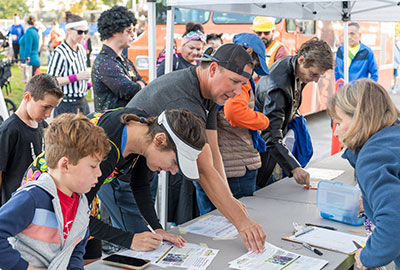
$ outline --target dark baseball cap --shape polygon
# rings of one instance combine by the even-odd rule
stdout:
[[[241,45],[230,43],[226,43],[217,48],[217,50],[212,54],[213,50],[211,47],[207,48],[204,52],[201,58],[196,58],[196,60],[203,61],[217,62],[221,66],[227,69],[245,77],[250,79],[252,74],[245,72],[244,69],[247,64],[253,66],[253,61],[251,56]]]

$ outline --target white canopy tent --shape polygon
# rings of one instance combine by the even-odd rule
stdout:
[[[167,0],[168,9],[167,14],[166,59],[166,72],[172,71],[172,53],[174,21],[174,8],[180,8],[195,9],[211,11],[265,16],[309,20],[336,21],[344,21],[344,52],[347,53],[348,43],[348,21],[390,21],[388,22],[400,21],[400,1],[388,0],[353,0],[349,1],[331,0],[283,0],[279,1],[273,0],[201,0]],[[165,227],[167,223],[166,219],[167,199],[167,182],[164,177],[160,177],[160,189],[162,191],[159,197],[159,212],[161,224]],[[155,39],[150,42],[150,36],[155,36],[155,33],[151,33],[150,29],[154,29],[155,21],[149,16],[149,59],[155,59]],[[154,64],[150,63],[150,69],[153,65],[154,70],[150,70],[149,75],[150,81],[155,78],[155,68]],[[345,68],[344,75],[345,82],[348,82],[348,70]],[[347,67],[348,58],[344,56],[344,66]],[[148,0],[150,6],[155,6],[154,0]]]
[[[353,0],[349,1],[333,0],[304,0],[300,1],[292,0],[250,0],[246,1],[238,0],[204,0],[200,1],[196,0],[168,0],[166,5],[174,7],[187,8],[222,12],[246,14],[309,20],[337,21],[350,19],[356,21],[393,21],[400,20],[400,1],[388,0]]]

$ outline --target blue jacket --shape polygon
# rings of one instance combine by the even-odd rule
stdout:
[[[7,270],[15,270],[26,269],[29,264],[36,267],[54,270],[83,270],[83,256],[88,238],[89,209],[87,200],[85,194],[80,194],[80,200],[73,224],[66,239],[64,241],[63,230],[63,217],[55,183],[49,174],[43,173],[36,181],[30,182],[19,188],[9,201],[0,208],[0,269]]]
[[[399,198],[400,190],[400,143],[400,125],[394,125],[381,130],[372,136],[364,145],[359,152],[354,153],[347,149],[343,157],[350,159],[350,163],[355,166],[356,177],[362,193],[363,204],[365,213],[374,225],[376,226],[361,253],[361,261],[366,268],[373,268],[386,265],[394,261],[397,267],[400,267],[400,202]]]
[[[23,58],[30,57],[30,61],[28,64],[32,66],[40,66],[39,47],[39,36],[38,31],[35,27],[31,27],[26,30],[26,32],[21,38],[19,42],[20,44],[20,57]]]
[[[352,82],[358,79],[363,78],[369,78],[377,82],[379,74],[378,73],[378,69],[376,61],[372,50],[368,47],[360,42],[360,48],[355,56],[352,61],[349,68],[349,82]],[[340,78],[344,79],[344,59],[343,61],[344,50],[343,46],[340,46],[336,53],[335,76],[335,80],[338,80]]]
[[[25,31],[22,25],[22,24],[15,25],[13,24],[10,28],[9,33],[8,31],[7,36],[12,35],[16,35],[17,37],[17,39],[12,41],[13,44],[18,44],[20,40],[20,39],[24,34]]]

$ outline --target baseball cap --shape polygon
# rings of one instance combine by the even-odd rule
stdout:
[[[250,79],[252,74],[248,73],[244,71],[245,66],[249,64],[253,67],[253,61],[249,53],[241,46],[236,44],[231,43],[227,43],[218,47],[214,54],[212,54],[213,50],[211,46],[204,51],[202,58],[196,58],[196,60],[202,61],[206,61],[217,62],[221,66],[227,69],[245,77]]]
[[[183,140],[176,132],[171,125],[166,113],[163,111],[159,116],[157,120],[158,124],[162,126],[171,138],[175,144],[176,148],[177,161],[179,169],[184,176],[190,179],[199,179],[199,175],[198,171],[197,162],[198,155],[200,154],[202,149],[196,147]]]
[[[242,33],[235,35],[233,39],[233,43],[241,45],[247,48],[251,48],[257,54],[260,65],[255,70],[256,73],[261,76],[264,76],[269,74],[269,70],[266,63],[265,52],[266,49],[264,44],[262,40],[256,35],[252,33]]]

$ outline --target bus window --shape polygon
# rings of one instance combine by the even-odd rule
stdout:
[[[287,19],[286,22],[286,31],[289,33],[295,33],[298,26],[298,30],[301,36],[314,36],[316,32],[316,26],[315,21],[305,20],[291,19]]]
[[[174,25],[175,24],[185,24],[190,21],[202,24],[206,23],[209,19],[210,15],[210,13],[211,12],[207,11],[188,9],[176,8],[174,13],[175,13]],[[156,24],[162,24],[160,25],[166,24],[167,10],[166,6],[160,3],[156,3]]]
[[[253,16],[245,15],[241,14],[223,13],[215,12],[212,19],[215,24],[252,24],[255,17],[256,16]]]
[[[175,11],[175,24],[185,24],[189,22],[194,22],[198,23],[203,24],[207,22],[210,16],[210,12],[208,11],[196,10],[188,9],[176,8]]]

